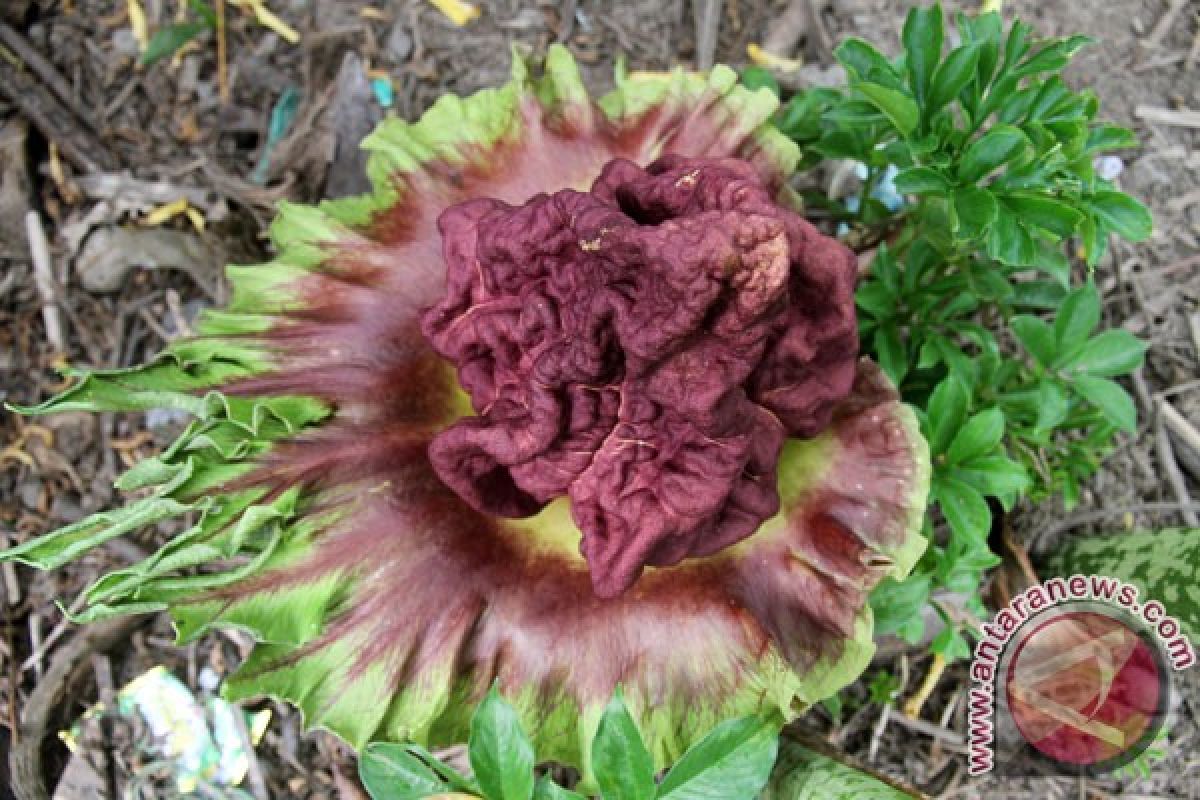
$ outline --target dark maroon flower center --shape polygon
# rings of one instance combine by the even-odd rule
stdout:
[[[429,456],[440,477],[476,510],[512,518],[533,515],[556,497],[569,496],[596,594],[615,597],[634,583],[645,566],[668,566],[690,556],[708,556],[748,536],[779,509],[775,468],[785,436],[813,436],[828,425],[833,405],[852,388],[858,346],[853,297],[856,263],[852,253],[773,201],[749,164],[736,159],[694,159],[666,156],[645,169],[620,158],[609,163],[588,193],[569,190],[537,196],[518,208],[492,199],[475,199],[445,210],[439,221],[447,267],[445,297],[423,317],[423,331],[439,354],[452,361],[478,416],[463,418],[433,439]]]

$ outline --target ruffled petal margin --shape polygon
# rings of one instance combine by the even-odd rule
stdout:
[[[235,292],[227,309],[206,314],[199,338],[176,343],[154,363],[136,369],[83,375],[65,394],[27,411],[183,409],[195,418],[176,443],[125,474],[117,485],[142,499],[1,553],[0,557],[52,569],[115,537],[166,518],[190,514],[197,521],[146,561],[106,576],[88,590],[80,620],[168,609],[184,642],[220,624],[246,629],[259,643],[226,690],[231,698],[271,694],[300,706],[309,724],[329,728],[357,747],[377,738],[434,745],[465,741],[471,711],[494,681],[517,708],[540,756],[589,769],[587,743],[615,686],[620,684],[659,767],[667,766],[722,718],[765,710],[791,716],[858,677],[873,653],[868,592],[883,576],[905,577],[926,544],[919,533],[928,487],[928,453],[915,419],[873,365],[862,361],[855,389],[820,437],[787,442],[778,475],[783,509],[753,536],[714,555],[647,572],[630,591],[610,601],[595,597],[564,500],[525,521],[500,520],[475,513],[439,481],[425,454],[431,437],[469,409],[450,369],[419,335],[418,317],[442,292],[443,266],[436,217],[449,205],[481,195],[518,203],[541,191],[587,186],[614,156],[646,163],[663,154],[745,158],[781,194],[798,158],[795,146],[768,124],[778,102],[769,92],[744,89],[730,70],[637,79],[618,76],[618,89],[593,105],[568,53],[555,46],[536,80],[518,55],[510,84],[463,99],[445,96],[416,123],[386,122],[366,142],[374,193],[312,207],[284,206],[271,231],[280,256],[266,265],[228,268]]]

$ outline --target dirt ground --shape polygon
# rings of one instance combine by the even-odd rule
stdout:
[[[9,74],[9,62],[31,62],[7,38],[0,42],[0,221],[0,401],[25,404],[43,399],[61,385],[55,366],[119,367],[141,363],[187,329],[198,311],[225,298],[221,263],[255,261],[267,254],[261,234],[280,199],[310,201],[363,188],[355,142],[384,114],[363,75],[388,74],[396,80],[395,115],[414,119],[443,92],[465,93],[506,80],[513,41],[540,52],[556,40],[568,43],[594,93],[611,87],[615,59],[622,53],[632,70],[692,66],[702,53],[691,2],[564,0],[485,2],[479,19],[459,29],[425,0],[280,0],[268,4],[302,36],[296,45],[254,23],[250,14],[230,7],[227,81],[231,101],[222,103],[214,40],[206,33],[180,57],[139,69],[126,3],[101,0],[5,0],[0,16],[58,74],[66,100],[47,105],[45,75]],[[1172,0],[1010,0],[1003,7],[1047,35],[1088,34],[1097,40],[1070,69],[1070,82],[1096,90],[1105,117],[1137,130],[1142,148],[1125,153],[1121,187],[1150,205],[1157,223],[1154,238],[1138,246],[1117,246],[1099,269],[1108,320],[1152,341],[1139,398],[1147,405],[1162,391],[1181,414],[1200,426],[1200,329],[1200,253],[1200,129],[1140,119],[1139,106],[1200,109],[1200,5]],[[102,571],[127,562],[170,531],[152,530],[48,575],[10,566],[4,570],[0,646],[0,753],[6,753],[21,715],[40,703],[49,731],[64,727],[95,702],[155,664],[164,664],[196,691],[205,674],[226,675],[245,654],[248,643],[234,633],[178,648],[163,617],[118,632],[120,644],[92,652],[55,697],[38,697],[35,688],[62,666],[80,635],[53,604],[57,597],[67,604]],[[1200,792],[1200,687],[1194,669],[1178,689],[1166,755],[1146,778],[969,780],[963,759],[965,666],[948,669],[915,726],[868,704],[836,723],[819,709],[805,722],[869,765],[940,797],[1196,797]],[[181,421],[169,415],[65,415],[31,421],[0,411],[0,537],[17,542],[121,502],[111,485],[119,472],[169,442]],[[1021,507],[1011,519],[1016,538],[1036,553],[1050,528],[1071,534],[1180,523],[1179,513],[1161,508],[1200,495],[1197,466],[1159,439],[1145,404],[1137,437],[1125,437],[1069,516],[1056,506]],[[358,798],[352,754],[330,735],[302,732],[298,715],[281,705],[267,705],[275,714],[257,753],[249,788],[256,797]],[[832,62],[828,45],[854,33],[896,53],[906,2],[899,0],[814,0],[821,21],[795,47],[817,74]],[[108,726],[84,745],[112,787],[133,786],[131,797],[170,797],[161,769],[138,754],[139,730]],[[765,40],[790,2],[724,0],[717,30],[715,61],[743,66],[747,43]],[[47,326],[22,221],[29,208],[39,211],[47,237],[60,330]],[[183,194],[204,223],[202,232],[183,215],[131,242],[121,224]],[[913,692],[929,665],[916,651],[890,655],[875,665],[905,678],[901,697]],[[268,138],[272,109],[291,89],[299,93],[300,106],[289,134],[276,142]],[[152,26],[174,17],[179,2],[142,0]],[[53,738],[44,758],[49,775],[58,776],[67,754]],[[1167,479],[1174,460],[1185,461],[1174,484]],[[0,800],[10,790],[0,766]],[[949,11],[978,4],[946,2]],[[866,696],[862,682],[847,697]]]

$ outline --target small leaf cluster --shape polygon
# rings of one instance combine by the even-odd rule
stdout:
[[[776,758],[781,720],[763,715],[723,721],[694,746],[658,781],[652,757],[618,690],[603,711],[591,748],[591,766],[601,800],[723,800],[730,797],[756,797],[767,783]],[[478,708],[471,722],[468,753],[473,775],[467,777],[418,746],[379,742],[368,746],[360,758],[360,778],[373,800],[420,800],[424,798],[483,798],[487,800],[583,800],[584,795],[559,785],[547,774],[536,777],[534,748],[522,728],[515,710],[493,688]]]
[[[188,43],[207,30],[217,30],[217,16],[211,7],[202,0],[188,0],[187,5],[199,18],[195,20],[176,22],[162,27],[151,37],[139,59],[141,65],[148,66],[173,55]]]
[[[903,55],[891,60],[862,39],[846,39],[835,52],[849,79],[846,89],[815,89],[795,94],[779,113],[776,124],[801,145],[805,167],[830,159],[851,159],[867,168],[862,194],[854,211],[837,198],[810,196],[811,205],[830,209],[875,256],[856,294],[864,350],[876,359],[919,413],[933,461],[932,499],[947,523],[948,536],[936,538],[913,576],[903,585],[887,580],[872,598],[880,630],[915,637],[921,633],[919,609],[937,586],[976,597],[982,572],[999,561],[987,545],[994,512],[1027,495],[1037,501],[1058,494],[1070,508],[1119,430],[1133,431],[1137,420],[1131,398],[1114,379],[1141,366],[1146,345],[1124,330],[1101,330],[1101,301],[1089,271],[1104,254],[1111,234],[1136,242],[1151,235],[1149,211],[1096,172],[1098,155],[1137,144],[1130,130],[1097,121],[1096,95],[1069,89],[1059,73],[1089,40],[1083,36],[1037,39],[1028,25],[1016,20],[1006,30],[998,13],[956,16],[960,45],[950,48],[941,7],[911,10],[902,29]],[[906,203],[894,212],[873,196],[890,175]],[[949,636],[934,646],[949,658],[964,653],[966,644]]]

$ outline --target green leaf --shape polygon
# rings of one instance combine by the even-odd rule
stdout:
[[[946,459],[949,464],[957,464],[989,453],[996,448],[1002,439],[1005,427],[1005,419],[1003,413],[997,409],[989,409],[972,416],[954,437],[946,453]]]
[[[1123,388],[1112,380],[1084,375],[1079,375],[1072,381],[1076,391],[1095,407],[1100,410],[1107,420],[1117,427],[1132,433],[1136,431],[1136,410],[1133,400]]]
[[[1059,200],[1042,195],[1022,194],[1005,195],[1005,203],[1019,215],[1023,224],[1040,228],[1050,232],[1059,238],[1065,238],[1072,235],[1083,218],[1083,214],[1072,206]]]
[[[543,775],[536,784],[532,800],[588,800],[583,795],[559,786],[547,775]]]
[[[1060,307],[1066,295],[1066,291],[1060,283],[1056,281],[1033,280],[1017,283],[1013,288],[1013,294],[1009,301],[1014,308],[1056,310]],[[1044,268],[1042,263],[1039,259],[1038,268]]]
[[[1070,287],[1071,279],[1071,264],[1064,252],[1063,244],[1058,243],[1052,244],[1039,241],[1033,265],[1039,270],[1053,277],[1057,285],[1053,290],[1055,294],[1055,301],[1051,307],[1057,308],[1065,297],[1066,291]]]
[[[934,638],[930,644],[930,651],[942,656],[948,664],[969,658],[971,653],[969,645],[957,628],[952,625],[946,625]]]
[[[924,102],[929,95],[929,90],[935,71],[940,59],[944,35],[942,10],[939,3],[927,8],[915,8],[909,11],[902,32],[902,40],[905,50],[907,67],[913,91],[918,101]]]
[[[1181,624],[1183,634],[1195,642],[1200,640],[1200,592],[1195,591],[1200,582],[1200,529],[1168,529],[1159,531],[1124,532],[1099,536],[1092,534],[1070,538],[1045,560],[1046,576],[1069,576],[1075,574],[1110,576],[1138,587],[1143,598],[1161,601],[1167,612]]]
[[[1107,232],[1101,229],[1093,215],[1085,218],[1080,225],[1080,241],[1084,249],[1087,265],[1094,268],[1106,251],[1108,243]]]
[[[1103,124],[1093,127],[1088,131],[1085,148],[1085,152],[1089,154],[1111,150],[1133,148],[1138,146],[1138,140],[1132,131],[1126,128],[1107,124]]]
[[[892,787],[869,774],[807,749],[796,743],[786,741],[782,744],[778,763],[769,785],[758,800],[911,800],[911,796]]]
[[[1004,68],[1013,68],[1028,51],[1030,45],[1028,40],[1029,34],[1033,31],[1031,26],[1019,20],[1014,20],[1005,43],[1004,56]]]
[[[987,243],[987,253],[991,258],[1011,266],[1029,266],[1036,260],[1038,251],[1031,235],[1021,223],[1019,217],[1003,203],[997,204],[996,216],[989,231]]]
[[[867,279],[860,287],[855,294],[857,305],[875,319],[889,319],[896,310],[896,300],[895,296],[880,279]]]
[[[1039,318],[1028,315],[1017,315],[1011,320],[1010,325],[1014,333],[1025,349],[1044,367],[1048,367],[1054,362],[1057,352],[1057,345],[1054,330],[1045,322]]]
[[[664,778],[658,789],[658,800],[717,800],[721,798],[754,798],[767,782],[777,754],[779,725],[774,719],[756,716],[726,721],[718,725],[703,739],[689,749]]]
[[[797,93],[779,112],[776,123],[780,130],[793,139],[801,141],[810,141],[817,138],[820,133],[821,115],[831,102],[842,100],[840,94],[830,97],[828,90],[814,89]]]
[[[1104,332],[1089,340],[1061,366],[1072,371],[1100,377],[1109,377],[1128,374],[1142,365],[1147,344],[1129,332],[1121,329],[1115,329]]]
[[[985,234],[997,216],[997,203],[992,194],[985,189],[972,186],[955,190],[953,197],[954,209],[959,221],[958,236],[963,239],[977,238]]]
[[[144,66],[149,66],[164,58],[171,56],[188,42],[204,31],[209,29],[209,25],[202,21],[194,21],[169,25],[156,31],[147,44],[146,48],[139,58],[139,63]]]
[[[1107,190],[1098,192],[1085,198],[1084,202],[1105,229],[1116,233],[1126,239],[1133,242],[1143,241],[1151,235],[1153,223],[1150,213],[1143,204],[1128,195],[1118,191]]]
[[[967,390],[960,379],[953,377],[947,377],[941,381],[931,394],[926,414],[930,433],[928,438],[932,454],[944,453],[966,417],[968,398]]]
[[[875,83],[856,83],[854,89],[858,92],[872,105],[884,114],[902,136],[908,137],[915,129],[919,121],[919,109],[917,103],[908,95],[900,91]]]
[[[974,183],[987,175],[997,168],[1014,160],[1023,153],[1029,145],[1029,140],[1025,133],[1018,128],[999,123],[969,145],[964,153],[958,169],[958,175],[965,182]]]
[[[1068,411],[1068,401],[1066,393],[1062,386],[1051,380],[1046,380],[1041,383],[1038,389],[1038,408],[1035,429],[1039,431],[1048,431],[1054,429],[1066,418]]]
[[[952,186],[950,180],[937,170],[927,167],[916,167],[900,171],[894,178],[895,189],[902,194],[939,194],[948,192]]]
[[[889,577],[880,582],[870,594],[870,601],[875,621],[875,635],[880,636],[905,631],[920,636],[921,629],[913,630],[912,620],[921,621],[920,612],[928,600],[931,589],[931,580],[928,574],[914,573],[901,582]]]
[[[876,276],[889,293],[896,295],[900,290],[900,279],[899,270],[892,252],[885,242],[880,244],[871,266],[872,275]]]
[[[898,83],[899,77],[888,59],[873,46],[867,42],[857,37],[848,37],[834,51],[834,55],[852,80],[881,82],[894,88],[899,88]]]
[[[1094,41],[1089,36],[1077,35],[1065,39],[1054,41],[1024,61],[1014,70],[1014,74],[1021,75],[1031,75],[1047,72],[1062,70],[1082,47]]]
[[[1062,308],[1055,320],[1054,328],[1056,344],[1056,351],[1060,354],[1069,354],[1076,348],[1083,344],[1099,323],[1101,310],[1099,295],[1093,283],[1088,283],[1071,292],[1064,301]]]
[[[888,323],[881,326],[875,334],[874,341],[875,352],[880,365],[894,384],[899,386],[908,371],[908,361],[907,352],[895,325]]]
[[[215,29],[217,24],[217,16],[214,10],[203,0],[188,0],[187,6],[205,21],[209,27]]]
[[[830,122],[844,126],[851,126],[859,129],[868,127],[886,122],[887,117],[880,112],[875,105],[864,100],[853,100],[836,104],[824,116]]]
[[[373,800],[420,800],[427,797],[452,791],[453,787],[445,783],[429,765],[407,751],[405,744],[375,742],[367,745],[359,760],[359,777]]]
[[[743,70],[740,77],[742,85],[751,90],[757,90],[761,88],[768,88],[777,98],[780,94],[780,87],[777,80],[770,70],[760,66],[750,66]]]
[[[592,747],[592,764],[603,800],[650,800],[655,796],[654,763],[642,740],[641,736],[623,701],[622,693],[619,688],[603,712]]]
[[[469,759],[476,778],[487,800],[531,800],[534,783],[534,751],[513,708],[502,698],[494,685],[477,710],[471,722],[468,749]]]
[[[955,534],[971,540],[980,541],[986,540],[990,530],[991,520],[991,512],[982,494],[969,484],[957,478],[945,475],[935,477],[933,484],[934,494],[947,521]]]
[[[925,109],[926,115],[931,115],[952,101],[975,78],[980,52],[979,46],[975,44],[966,44],[951,51],[943,62],[939,64],[933,76],[931,94]]]
[[[1018,463],[1003,455],[995,455],[975,458],[968,462],[957,467],[953,472],[955,478],[967,484],[982,494],[999,497],[1020,494],[1028,489],[1030,481],[1025,469]]]

